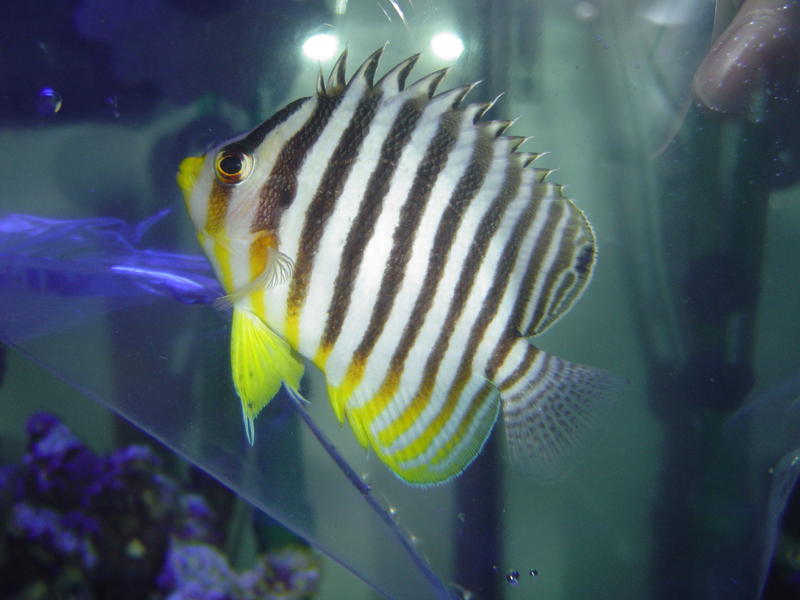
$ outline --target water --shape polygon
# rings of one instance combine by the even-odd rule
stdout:
[[[140,3],[74,0],[62,3],[30,3],[0,23],[6,85],[0,97],[0,219],[12,211],[68,221],[27,246],[24,238],[9,251],[11,221],[0,220],[0,332],[28,354],[7,350],[0,397],[0,457],[6,462],[22,449],[22,421],[38,407],[57,411],[85,439],[105,449],[121,444],[112,410],[163,442],[175,456],[200,464],[237,493],[317,545],[329,557],[320,598],[369,598],[375,589],[399,599],[444,597],[450,583],[476,599],[715,598],[755,598],[782,537],[778,521],[796,477],[796,394],[792,393],[800,364],[800,291],[798,269],[800,102],[791,36],[778,35],[772,52],[737,56],[755,76],[736,81],[712,59],[701,95],[725,115],[691,103],[692,80],[717,33],[735,16],[728,3],[701,7],[689,2],[383,0],[315,2],[241,0],[225,3],[150,0]],[[592,221],[599,244],[598,267],[585,296],[536,343],[548,352],[610,371],[629,380],[567,470],[544,482],[511,468],[499,427],[486,454],[455,483],[426,490],[407,488],[336,425],[317,378],[306,383],[312,416],[365,485],[350,481],[281,398],[259,419],[257,443],[252,451],[243,440],[237,403],[228,382],[226,316],[202,301],[213,289],[200,254],[173,177],[180,159],[261,121],[290,100],[313,92],[319,58],[327,70],[333,58],[303,54],[306,39],[329,35],[358,62],[389,39],[384,67],[423,50],[415,75],[451,65],[444,87],[481,79],[471,98],[486,101],[505,91],[489,118],[521,117],[509,133],[535,136],[523,149],[550,152],[542,161]],[[779,552],[768,598],[793,597],[794,565]],[[248,518],[235,544],[243,554],[255,543]],[[797,33],[796,9],[789,8],[780,27]],[[364,500],[368,490],[390,520]],[[327,52],[329,38],[305,52]]]

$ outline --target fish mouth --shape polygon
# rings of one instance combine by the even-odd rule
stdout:
[[[188,208],[190,198],[202,168],[204,160],[204,156],[190,156],[181,161],[176,178],[179,186],[183,193],[185,202]]]

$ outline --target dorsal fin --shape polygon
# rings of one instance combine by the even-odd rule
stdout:
[[[322,96],[327,95],[327,93],[324,76],[321,65],[318,72],[316,88],[316,92],[318,96]]]
[[[347,84],[348,87],[352,86],[357,82],[361,81],[365,82],[368,88],[374,87],[373,79],[381,57],[384,51],[385,45],[371,54],[359,67]]]
[[[509,141],[511,145],[512,151],[517,151],[521,145],[522,145],[526,142],[531,138],[527,136],[506,136]]]
[[[330,72],[327,82],[327,88],[331,94],[342,90],[346,84],[346,62],[348,50],[345,48],[340,55]]]
[[[544,183],[551,173],[555,172],[556,169],[544,168],[534,168],[535,175],[538,182]]]
[[[405,60],[399,63],[385,74],[375,85],[376,88],[381,88],[387,94],[391,94],[398,93],[404,89],[407,77],[420,57],[419,53],[411,56]]]
[[[442,99],[447,99],[451,104],[451,108],[456,109],[460,109],[460,104],[464,99],[476,86],[480,84],[480,80],[475,82],[447,90],[438,94],[432,98],[433,102]],[[462,109],[473,111],[472,119],[474,124],[480,117],[480,112],[484,106],[479,104],[472,104]]]
[[[435,71],[421,78],[412,84],[407,90],[412,93],[424,93],[428,98],[432,98],[439,84],[449,71],[449,68],[445,68]]]

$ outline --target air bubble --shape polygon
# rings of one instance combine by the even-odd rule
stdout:
[[[52,115],[58,112],[62,105],[62,98],[60,94],[51,87],[44,87],[39,91],[35,100],[35,108],[38,114],[45,116]]]
[[[511,584],[515,585],[519,583],[520,575],[518,570],[512,569],[507,572],[506,577],[506,581]]]

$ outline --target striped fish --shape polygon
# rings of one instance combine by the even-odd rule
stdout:
[[[529,166],[538,155],[516,151],[525,138],[505,136],[509,121],[479,121],[492,104],[460,104],[474,84],[435,94],[447,70],[435,71],[406,88],[405,82],[419,55],[399,63],[374,84],[380,49],[346,81],[344,52],[325,81],[320,73],[315,96],[293,101],[253,130],[224,143],[203,156],[184,159],[177,176],[199,239],[227,294],[223,300],[233,308],[231,347],[233,382],[241,400],[247,439],[254,443],[254,418],[282,386],[297,395],[306,359],[324,372],[331,404],[340,422],[347,421],[360,444],[373,450],[390,469],[408,483],[423,485],[444,482],[462,472],[479,453],[502,410],[513,457],[520,462],[558,460],[588,419],[608,377],[601,371],[549,356],[532,345],[528,338],[545,330],[575,302],[590,277],[595,257],[595,239],[586,217],[562,192],[561,186],[546,181],[549,171]]]

